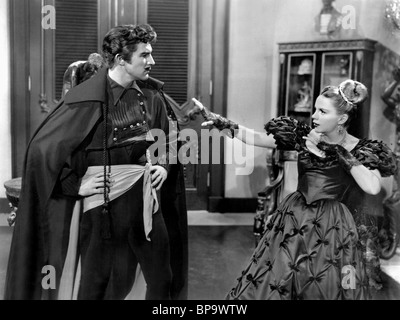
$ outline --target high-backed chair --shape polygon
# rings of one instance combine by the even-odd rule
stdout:
[[[63,76],[63,82],[62,93],[61,97],[64,98],[65,94],[73,87],[89,79],[96,74],[98,70],[104,66],[104,62],[100,54],[96,53],[89,54],[88,60],[81,60],[71,63],[68,67]]]
[[[257,245],[261,237],[270,214],[274,212],[278,204],[289,194],[295,191],[297,187],[297,151],[291,151],[272,149],[268,149],[266,158],[268,174],[269,174],[266,187],[258,193],[258,204],[256,214],[254,220],[254,226],[253,230],[256,244]]]

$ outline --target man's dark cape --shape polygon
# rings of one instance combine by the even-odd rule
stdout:
[[[72,154],[102,119],[103,103],[107,102],[106,89],[108,68],[103,68],[94,77],[71,89],[66,96],[45,120],[35,132],[28,146],[24,162],[21,192],[10,252],[6,279],[4,299],[57,299],[58,287],[67,251],[72,212],[76,199],[52,195],[58,178],[63,167],[69,163]],[[173,275],[173,283],[171,295],[173,299],[187,299],[187,276],[188,270],[187,237],[187,216],[182,165],[174,164],[170,166],[168,177],[161,191],[161,207],[170,238],[171,254],[171,264]],[[150,79],[144,83],[138,83],[146,97],[162,94],[162,83],[154,79]],[[41,285],[48,286],[52,274],[44,267],[49,265],[55,268],[56,289],[43,289]],[[167,113],[174,119],[174,113],[164,98]]]

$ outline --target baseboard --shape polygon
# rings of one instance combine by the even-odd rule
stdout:
[[[225,212],[234,213],[243,213],[248,212],[255,213],[257,206],[257,198],[233,198],[213,197],[209,197],[209,205],[208,212],[214,212],[227,213]]]
[[[208,212],[217,212],[226,213],[224,212],[236,213],[255,212],[257,205],[257,198],[233,198],[213,197],[209,197],[209,205]],[[0,198],[0,213],[7,213],[11,212],[8,199],[6,198]],[[196,208],[192,208],[192,210],[198,210],[196,206]],[[204,208],[204,207],[199,205],[199,208]]]
[[[7,198],[0,198],[0,213],[10,213],[11,211],[9,204],[9,202]]]
[[[204,197],[199,196],[197,190],[186,190],[185,196],[186,198],[187,210],[206,210],[207,206],[207,197],[203,196]]]

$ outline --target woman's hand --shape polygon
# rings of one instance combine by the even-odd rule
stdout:
[[[303,136],[303,139],[307,140],[306,141],[305,143],[308,150],[321,157],[325,157],[326,156],[324,151],[321,150],[316,146],[320,143],[322,134],[315,131],[315,129],[312,129],[307,136]]]
[[[202,123],[202,126],[205,126],[212,125],[220,131],[227,129],[227,135],[232,138],[235,136],[235,129],[239,129],[239,125],[236,123],[216,113],[210,111],[205,107],[203,106],[201,102],[194,98],[192,98],[192,100],[199,109],[201,114],[206,121]]]
[[[339,162],[342,166],[349,173],[352,167],[361,165],[360,161],[355,157],[346,149],[343,146],[339,145],[335,145],[335,148],[338,155]]]
[[[308,135],[303,137],[306,141],[306,145],[309,149],[309,147],[313,148],[317,148],[318,143],[322,140],[321,139],[322,134],[315,131],[315,129],[312,129],[309,133]]]
[[[203,118],[207,120],[200,125],[204,127],[210,125],[214,125],[214,121],[208,118],[210,117],[207,114],[206,109],[202,103],[196,99],[194,98],[192,98],[192,100],[194,103],[199,109],[201,114],[202,114]]]
[[[304,136],[303,139],[305,139],[307,145],[307,141],[312,144],[316,146],[321,140],[321,138],[322,134],[315,131],[315,129],[312,129],[307,136]]]
[[[78,193],[80,196],[87,197],[91,196],[95,194],[100,194],[104,193],[104,175],[103,173],[99,173],[86,181],[82,184],[81,185]],[[111,179],[111,175],[109,172],[106,176],[106,184],[107,188],[111,188],[113,185],[114,180]]]
[[[152,184],[151,186],[157,190],[158,192],[162,186],[166,179],[168,174],[166,169],[164,167],[157,165],[153,165],[155,166],[151,166],[150,171],[151,172]]]

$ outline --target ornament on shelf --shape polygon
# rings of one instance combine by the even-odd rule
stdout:
[[[325,35],[329,37],[333,37],[338,36],[341,28],[341,23],[343,18],[341,13],[335,9],[332,3],[336,0],[322,0],[323,6],[319,14],[315,19],[315,25],[316,31],[320,33],[321,35]]]
[[[400,37],[400,0],[387,0],[385,10],[385,20],[388,27],[392,34]]]

